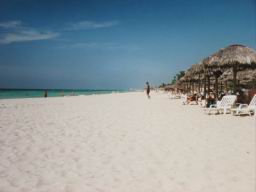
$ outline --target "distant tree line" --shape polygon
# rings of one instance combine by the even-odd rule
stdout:
[[[180,71],[176,74],[175,74],[171,81],[171,85],[175,84],[177,81],[185,75],[185,71]]]
[[[175,84],[177,81],[185,75],[185,71],[179,71],[178,73],[173,76],[170,83],[166,84],[167,83],[163,83],[158,87],[160,88],[164,88],[166,86]]]

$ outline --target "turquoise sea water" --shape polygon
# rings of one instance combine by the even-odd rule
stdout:
[[[44,97],[45,90],[37,89],[0,89],[0,99],[22,98],[33,98]],[[47,90],[48,96],[49,97],[57,97],[66,96],[83,95],[102,94],[104,94],[116,92],[127,92],[123,90],[81,90],[61,89],[49,89],[51,90]]]

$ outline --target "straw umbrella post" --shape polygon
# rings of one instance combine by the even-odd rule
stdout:
[[[204,95],[205,97],[207,92],[209,95],[211,83],[211,79],[212,73],[211,68],[209,68],[207,64],[209,61],[209,57],[203,60],[204,72]]]
[[[215,89],[216,93],[215,91],[216,97],[217,98],[218,98],[219,90],[219,84],[218,80],[222,73],[223,72],[219,69],[217,69],[213,71],[213,74],[215,78]]]

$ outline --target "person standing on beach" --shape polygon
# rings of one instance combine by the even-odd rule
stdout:
[[[46,89],[44,92],[44,96],[45,98],[48,97],[48,93]]]
[[[146,82],[146,93],[149,100],[150,98],[150,87],[149,82]]]

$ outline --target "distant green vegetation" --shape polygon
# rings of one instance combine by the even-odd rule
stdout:
[[[164,88],[164,87],[169,85],[173,85],[181,78],[185,75],[185,71],[180,71],[172,77],[171,82],[166,84],[167,83],[161,83],[163,84],[159,85],[159,88]]]
[[[167,84],[163,83],[158,87],[160,88],[164,88],[166,85]]]
[[[174,84],[181,78],[185,75],[185,71],[178,71],[180,72],[176,74],[172,79],[170,84],[173,85]]]

